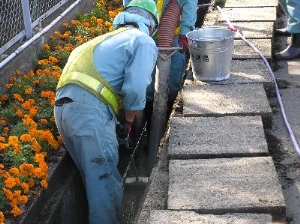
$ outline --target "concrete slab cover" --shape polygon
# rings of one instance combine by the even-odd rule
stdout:
[[[169,178],[168,205],[168,209],[181,210],[193,210],[204,214],[211,213],[215,214],[232,213],[236,212],[241,213],[283,213],[285,209],[285,205],[280,183],[279,185],[277,174],[271,157],[253,157],[249,158],[231,158],[209,159],[187,160],[170,160],[169,165]]]
[[[228,18],[231,22],[274,22],[276,19],[276,7],[259,7],[255,8],[251,8],[251,10],[248,8],[223,8],[222,10],[222,14]],[[222,21],[222,22],[226,22],[226,19],[222,16],[218,10],[210,10],[206,16],[206,20],[209,22],[214,22],[214,23]]]
[[[278,0],[269,0],[265,1],[259,0],[253,0],[249,1],[241,0],[227,0],[225,6],[226,7],[244,7],[242,8],[251,7],[257,7],[274,6],[278,6]]]
[[[274,82],[270,74],[270,72],[268,68],[262,59],[255,59],[251,60],[232,60],[230,70],[231,70],[230,77],[227,79],[221,81],[215,82],[210,82],[211,85],[235,84],[252,83],[262,83],[270,85],[272,85]],[[192,82],[193,80],[191,76],[190,74],[185,81],[185,85],[202,85],[206,84],[206,83],[199,80],[194,80],[196,82]],[[199,74],[194,74],[195,78],[199,77],[201,78],[202,77],[197,75]]]
[[[272,216],[268,214],[248,214],[244,213],[238,214],[212,215],[203,215],[190,211],[181,211],[159,210],[154,210],[150,212],[150,224],[180,224],[184,223],[193,224],[229,224],[227,223],[234,224],[272,224]]]
[[[226,157],[243,156],[268,155],[268,149],[264,134],[262,122],[260,116],[236,117],[230,116],[228,117],[220,117],[216,118],[212,117],[174,117],[171,122],[169,145],[168,152],[170,157],[175,159],[198,158]]]
[[[259,39],[257,38],[271,39],[273,35],[274,23],[275,22],[235,22],[237,23],[233,23],[233,25],[245,38],[254,39],[254,38]],[[215,26],[228,27],[227,23],[222,22],[218,22],[214,24],[208,23],[207,25],[204,21],[204,23],[203,27],[210,26]],[[236,35],[235,38],[238,38],[238,35]]]
[[[236,115],[254,115],[271,116],[272,112],[262,84],[243,84],[239,85],[226,85],[184,86],[183,91],[183,116],[213,116]]]
[[[235,59],[257,59],[262,57],[251,47],[243,40],[239,39],[235,39],[234,42],[234,49],[232,58]],[[247,39],[248,42],[253,45],[263,54],[266,59],[270,59],[272,56],[272,40],[270,39]]]

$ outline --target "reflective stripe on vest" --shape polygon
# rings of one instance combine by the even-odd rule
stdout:
[[[122,101],[121,97],[115,94],[111,89],[106,87],[101,81],[94,78],[84,73],[76,72],[71,72],[73,73],[68,73],[61,77],[63,83],[66,82],[70,84],[70,83],[77,84],[84,87],[86,89],[98,98],[111,106],[114,112],[117,114],[120,108],[120,103],[121,105]]]

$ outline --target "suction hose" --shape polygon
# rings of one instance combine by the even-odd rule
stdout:
[[[166,10],[163,14],[161,18],[160,25],[158,31],[158,35],[157,46],[158,48],[163,47],[170,47],[170,48],[174,46],[174,33],[178,25],[180,20],[181,8],[177,1],[178,0],[171,0]],[[168,54],[168,51],[163,52]]]

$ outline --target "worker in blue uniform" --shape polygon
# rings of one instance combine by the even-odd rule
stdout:
[[[151,0],[133,0],[123,11],[117,15],[113,23],[115,31],[99,36],[80,46],[72,52],[63,71],[57,87],[54,113],[57,126],[67,150],[80,171],[86,191],[89,208],[89,224],[113,224],[121,222],[123,189],[121,177],[117,168],[118,160],[118,138],[125,138],[129,135],[132,123],[136,114],[144,109],[146,101],[146,88],[151,82],[151,74],[155,66],[158,54],[156,45],[151,36],[158,26],[158,18],[156,4]],[[116,119],[118,112],[123,106],[125,113],[125,123],[121,125]],[[121,126],[124,131],[125,136],[117,136],[117,131]]]
[[[300,1],[298,0],[279,0],[279,3],[283,10],[286,14],[288,18],[287,22],[287,26],[284,28],[275,30],[275,35],[284,36],[291,36],[291,43],[286,49],[281,52],[277,53],[274,55],[277,60],[289,60],[297,58],[300,58]]]

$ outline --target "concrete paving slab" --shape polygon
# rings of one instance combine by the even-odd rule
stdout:
[[[243,40],[239,39],[235,39],[234,42],[234,49],[232,57],[234,59],[258,59],[262,57],[251,47]],[[272,57],[272,40],[270,39],[247,39],[248,43],[249,42],[257,48],[264,56],[267,60],[271,59]]]
[[[236,29],[238,29],[241,34],[247,39],[272,39],[273,37],[274,26],[274,22],[236,22],[231,24],[233,25]],[[214,24],[210,23],[206,24],[204,21],[203,27],[212,26],[228,27],[227,23],[222,22],[218,22]],[[236,34],[235,39],[239,39],[241,38],[237,35]]]
[[[268,148],[264,133],[262,121],[260,116],[254,116],[240,117],[230,116],[228,117],[220,117],[216,118],[212,117],[174,117],[171,122],[169,145],[168,152],[170,159],[188,159],[232,157],[247,156],[268,156]]]
[[[256,213],[281,214],[285,214],[285,204],[283,195],[276,171],[271,157],[253,157],[249,158],[231,158],[209,159],[185,160],[169,160],[169,180],[168,203],[168,209],[175,210],[192,210],[204,214],[244,213]]]
[[[272,224],[272,216],[268,214],[250,214],[244,213],[238,214],[212,215],[202,215],[195,212],[189,211],[181,211],[159,210],[155,210],[150,212],[150,224],[180,224],[184,223],[193,224],[229,224],[227,223],[234,224]]]
[[[231,69],[230,77],[225,80],[214,82],[205,82],[201,81],[201,75],[202,74],[193,73],[192,69],[187,71],[187,75],[184,85],[203,85],[207,84],[214,85],[235,84],[256,83],[262,83],[266,86],[273,86],[274,82],[270,74],[270,72],[267,66],[262,59],[254,59],[252,60],[232,60],[230,71]],[[195,80],[199,78],[200,80]]]
[[[275,22],[276,18],[276,7],[258,7],[254,8],[250,8],[252,9],[250,11],[249,8],[224,8],[222,9],[222,13],[232,22]],[[226,22],[226,19],[222,16],[218,10],[210,10],[206,15],[206,20],[210,23],[222,22]]]
[[[240,7],[244,8],[251,7],[259,7],[274,6],[274,7],[278,6],[278,0],[270,0],[266,1],[256,0],[247,1],[243,0],[227,0],[225,6],[226,7]]]
[[[183,116],[192,116],[196,117],[197,116],[206,117],[213,116],[215,117],[229,115],[240,115],[244,116],[251,115],[260,115],[264,117],[268,117],[272,116],[272,112],[262,84],[243,84],[241,85],[226,85],[184,86],[183,91]]]

